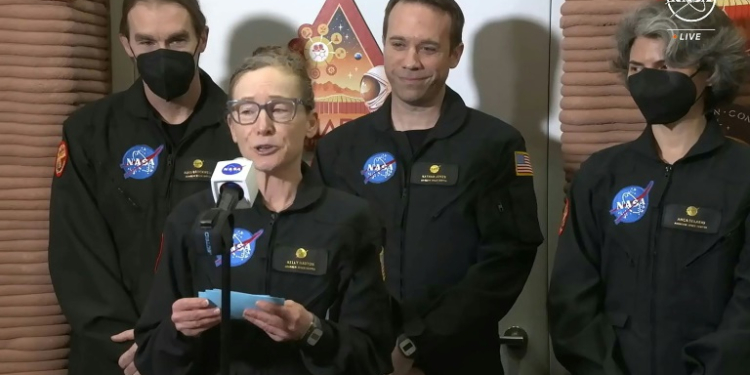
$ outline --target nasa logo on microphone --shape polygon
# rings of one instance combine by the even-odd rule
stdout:
[[[124,170],[124,179],[132,179],[141,180],[150,178],[155,173],[158,168],[159,162],[159,157],[165,146],[161,145],[154,150],[149,145],[137,145],[128,149],[124,154],[120,166]]]
[[[240,173],[244,167],[240,164],[236,163],[232,163],[227,165],[222,168],[222,173],[225,175],[234,175]]]

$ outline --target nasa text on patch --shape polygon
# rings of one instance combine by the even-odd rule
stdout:
[[[458,165],[452,164],[431,163],[423,162],[418,162],[413,165],[411,176],[411,183],[425,185],[444,185],[446,186],[455,185],[458,179]]]
[[[514,155],[515,169],[517,176],[533,176],[533,170],[531,162],[529,153],[521,151],[515,151]]]
[[[395,157],[391,154],[387,152],[380,152],[371,156],[366,160],[360,173],[362,175],[365,184],[373,183],[374,184],[381,184],[391,179],[395,175],[397,168],[397,163]]]
[[[246,263],[253,255],[256,249],[257,240],[263,233],[262,229],[254,233],[253,233],[246,229],[240,228],[235,228],[233,232],[233,245],[230,251],[230,263],[231,267],[237,267]],[[217,267],[221,265],[222,261],[222,255],[216,255],[215,264]]]
[[[175,168],[175,178],[184,181],[209,181],[217,164],[217,160],[194,157],[184,157],[176,161]]]
[[[288,246],[279,246],[273,249],[273,257],[272,264],[274,269],[278,271],[306,274],[320,276],[325,275],[327,271],[328,253],[324,250],[312,249],[300,247]]]
[[[703,207],[699,207],[688,205],[670,204],[664,209],[662,224],[664,227],[703,233],[712,234],[718,232],[722,216],[718,210]]]
[[[628,186],[621,189],[617,192],[613,198],[611,207],[610,214],[614,216],[614,220],[615,224],[626,223],[634,223],[641,219],[647,213],[649,202],[649,194],[654,184],[652,180],[644,187],[634,185]]]
[[[154,149],[147,145],[136,145],[127,150],[124,154],[120,166],[124,173],[124,179],[132,179],[141,180],[150,178],[156,171],[159,165],[159,157],[165,146],[161,145]]]

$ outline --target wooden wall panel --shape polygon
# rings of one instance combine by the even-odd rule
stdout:
[[[62,375],[67,373],[68,335],[69,329],[57,303],[48,273],[47,260],[49,195],[62,123],[71,112],[81,105],[102,97],[110,92],[110,53],[108,0],[0,0],[0,374]]]
[[[618,76],[611,70],[609,61],[615,56],[614,34],[617,23],[624,13],[642,4],[645,0],[566,0],[561,7],[562,17],[560,23],[563,32],[562,53],[563,66],[560,119],[562,130],[562,146],[566,183],[570,182],[573,175],[585,159],[598,150],[635,139],[642,131],[645,125],[643,117]],[[717,111],[721,122],[728,134],[750,143],[750,110],[744,106],[750,105],[750,86],[744,86],[735,104]],[[750,22],[750,0],[729,1],[717,0],[717,11],[721,9],[731,16],[737,25],[747,33]]]

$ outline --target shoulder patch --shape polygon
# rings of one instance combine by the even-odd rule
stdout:
[[[515,151],[515,170],[517,176],[533,176],[533,170],[531,162],[529,153],[522,151]]]
[[[58,147],[57,152],[55,167],[55,173],[56,177],[61,177],[66,166],[68,158],[68,148],[66,143],[64,140],[59,143]]]
[[[558,236],[563,234],[569,212],[569,200],[566,196],[564,206],[561,223],[560,224],[558,232]]]

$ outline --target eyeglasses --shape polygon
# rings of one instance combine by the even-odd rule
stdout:
[[[278,123],[287,123],[291,121],[295,118],[298,105],[303,103],[300,99],[278,98],[270,100],[264,104],[260,104],[246,99],[233,100],[227,101],[227,110],[232,119],[237,123],[243,125],[250,125],[255,123],[259,117],[261,110],[264,110],[271,120]]]

